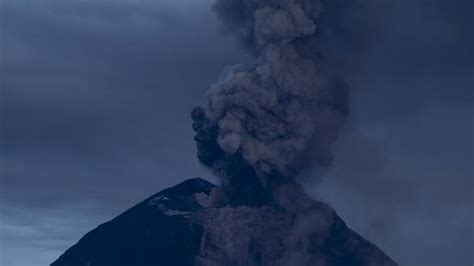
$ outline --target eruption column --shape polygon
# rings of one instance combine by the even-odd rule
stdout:
[[[338,130],[342,125],[348,112],[348,93],[344,82],[330,73],[318,44],[318,21],[323,9],[321,1],[315,0],[217,0],[214,9],[227,31],[237,35],[246,50],[255,55],[255,63],[228,67],[206,93],[207,106],[194,108],[192,114],[199,158],[202,163],[212,168],[227,190],[227,194],[240,193],[257,197],[276,180],[291,179],[302,169],[310,164],[327,165],[332,161],[331,145],[336,139]]]

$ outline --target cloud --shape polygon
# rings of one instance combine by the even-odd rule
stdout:
[[[64,209],[36,210],[38,209],[22,209],[5,206],[0,206],[0,214],[2,218],[0,221],[0,262],[4,265],[18,266],[33,265],[47,265],[57,258],[59,254],[57,250],[63,250],[74,244],[82,235],[102,221],[110,218],[98,211],[96,206],[88,204],[73,204]]]
[[[1,212],[2,223],[0,241],[9,245],[2,252],[2,261],[9,265],[33,265],[50,263],[84,233],[144,198],[184,179],[197,176],[207,177],[207,173],[196,163],[188,112],[202,97],[202,93],[223,67],[245,57],[234,48],[232,41],[219,36],[214,17],[210,10],[210,3],[121,1],[112,2],[56,1],[8,1],[2,4],[2,56],[1,65],[2,93],[0,105],[2,122],[0,156],[0,199],[3,208],[16,209],[26,215],[27,224],[18,225],[18,213]],[[80,225],[65,218],[70,216],[73,220],[87,212],[89,223]],[[42,229],[49,224],[72,231]],[[84,204],[96,206],[99,211],[75,207]],[[44,247],[32,246],[32,242],[53,244]],[[209,47],[210,39],[219,44]],[[33,254],[27,258],[19,254]]]
[[[239,58],[241,54],[232,50],[232,43],[224,40],[214,47],[208,46],[208,40],[220,38],[213,24],[213,17],[207,5],[195,3],[193,8],[185,4],[122,2],[101,2],[94,4],[76,1],[66,3],[58,2],[27,1],[5,3],[6,17],[1,27],[5,34],[1,49],[8,52],[2,62],[3,101],[2,108],[3,124],[1,157],[9,165],[2,178],[2,187],[14,194],[17,189],[28,189],[33,184],[43,184],[41,193],[47,193],[50,187],[55,191],[65,184],[77,184],[79,188],[110,186],[112,182],[136,182],[130,176],[140,172],[145,183],[170,184],[189,175],[205,174],[191,156],[193,147],[188,113],[221,67]],[[176,161],[193,166],[192,171],[179,172]],[[87,191],[71,189],[71,197],[84,195]],[[158,174],[168,175],[169,178],[156,178]],[[199,67],[200,74],[190,70]],[[188,79],[181,79],[184,72]],[[21,197],[14,197],[18,201],[22,201]]]
[[[471,50],[473,39],[469,29],[473,18],[467,14],[472,2],[468,1],[453,2],[437,1],[368,1],[354,9],[338,9],[339,16],[348,15],[353,10],[352,15],[341,21],[339,26],[328,31],[323,39],[326,51],[335,56],[347,77],[352,90],[352,111],[349,124],[344,130],[336,146],[334,166],[326,172],[318,187],[312,191],[312,195],[330,203],[349,225],[364,236],[378,245],[402,265],[462,265],[472,262],[473,246],[472,190],[473,130],[472,124],[474,100],[471,87],[474,82],[471,74],[474,62]]]

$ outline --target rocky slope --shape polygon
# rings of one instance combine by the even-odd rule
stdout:
[[[300,211],[292,213],[279,206],[268,205],[255,207],[244,206],[232,207],[228,206],[214,207],[209,205],[210,193],[216,186],[202,179],[194,178],[164,190],[140,203],[117,217],[86,234],[79,242],[70,248],[54,262],[50,266],[141,266],[174,265],[296,265],[352,266],[363,265],[371,266],[396,265],[391,259],[375,246],[348,228],[340,218],[326,204],[312,201]]]

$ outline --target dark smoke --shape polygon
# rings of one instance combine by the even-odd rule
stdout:
[[[349,230],[344,223],[327,204],[311,200],[294,179],[306,166],[329,166],[333,159],[331,148],[348,113],[348,90],[346,84],[332,72],[320,46],[321,20],[324,9],[320,0],[217,0],[214,7],[227,32],[237,35],[244,48],[255,56],[255,63],[230,67],[225,70],[218,81],[206,92],[208,106],[195,108],[192,113],[199,160],[214,171],[222,181],[221,187],[214,190],[205,202],[205,206],[212,206],[200,215],[198,221],[205,229],[196,263],[200,265],[313,265],[317,266],[340,265],[383,265],[392,266],[396,264],[379,250]]]
[[[207,107],[196,107],[192,113],[199,160],[214,171],[222,180],[228,198],[235,199],[236,194],[244,195],[247,201],[261,201],[267,198],[266,192],[274,183],[289,180],[310,164],[329,165],[332,161],[331,146],[336,139],[338,130],[342,125],[348,112],[348,92],[345,83],[331,72],[319,46],[320,18],[324,10],[321,1],[309,0],[217,0],[214,9],[227,32],[237,35],[240,41],[246,49],[255,55],[255,63],[230,67],[225,70],[218,81],[207,91]]]

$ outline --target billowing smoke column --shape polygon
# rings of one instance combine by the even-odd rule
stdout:
[[[226,69],[220,78],[207,92],[208,105],[204,108],[198,107],[193,110],[192,115],[199,160],[210,167],[222,181],[220,188],[213,190],[210,195],[201,197],[201,205],[208,207],[198,217],[198,222],[205,228],[195,265],[275,265],[279,266],[298,265],[328,266],[333,265],[363,265],[392,266],[397,265],[382,252],[346,227],[344,223],[328,205],[312,200],[294,180],[299,171],[311,164],[328,165],[332,160],[331,146],[337,138],[337,133],[348,113],[348,94],[346,84],[332,74],[325,63],[318,41],[318,24],[323,8],[320,0],[217,0],[214,8],[228,31],[237,34],[246,49],[256,55],[255,64],[234,66]]]
[[[192,115],[199,160],[212,169],[221,178],[228,197],[233,198],[237,194],[244,195],[247,200],[262,200],[266,190],[272,183],[290,179],[309,164],[328,165],[332,160],[331,145],[334,141],[348,111],[347,89],[343,81],[332,75],[326,66],[318,44],[318,21],[324,9],[320,0],[217,0],[213,8],[224,24],[226,30],[236,34],[247,49],[257,57],[255,63],[250,65],[240,65],[227,68],[216,83],[207,92],[208,105],[204,108],[198,107],[193,110]]]

